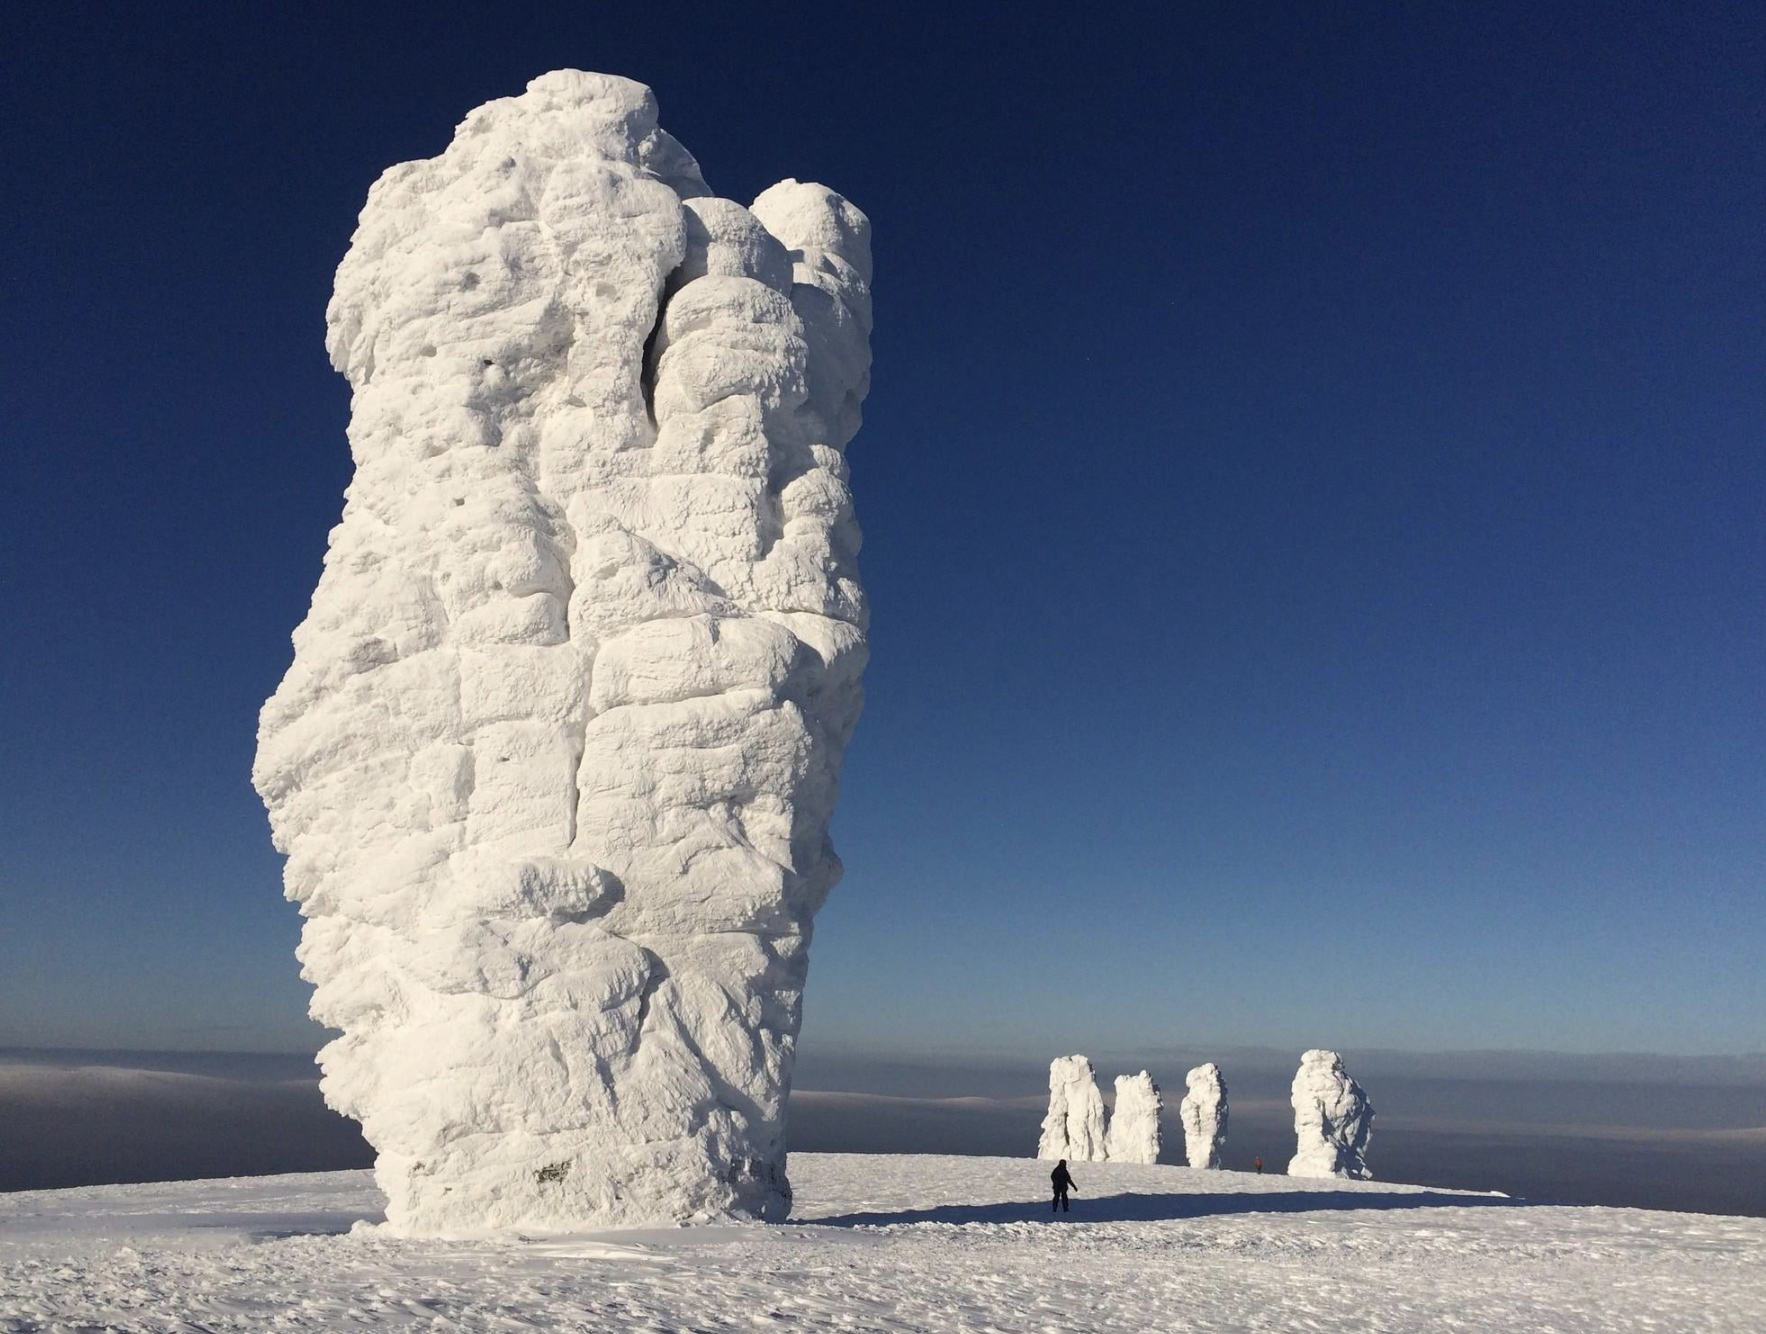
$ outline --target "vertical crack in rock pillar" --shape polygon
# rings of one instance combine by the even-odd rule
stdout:
[[[326,1100],[364,1125],[394,1229],[408,1233],[787,1214],[786,1107],[813,917],[841,872],[827,837],[841,760],[860,709],[866,621],[844,449],[858,428],[869,368],[869,223],[826,187],[784,180],[747,207],[712,196],[691,156],[661,129],[650,90],[620,78],[560,70],[469,114],[441,157],[394,166],[372,187],[327,314],[332,362],[351,381],[354,478],[287,676],[263,710],[255,774],[305,927],[299,953],[317,1021],[342,1032],[320,1055]]]

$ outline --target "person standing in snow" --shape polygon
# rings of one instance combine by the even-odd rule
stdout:
[[[1262,1174],[1263,1164],[1261,1157],[1259,1156],[1254,1158],[1254,1169],[1257,1174]]]
[[[1053,1199],[1051,1205],[1051,1213],[1058,1208],[1062,1211],[1069,1211],[1068,1191],[1078,1189],[1067,1169],[1066,1160],[1061,1159],[1051,1174],[1053,1189]]]

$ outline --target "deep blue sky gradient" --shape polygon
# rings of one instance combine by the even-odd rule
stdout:
[[[291,953],[298,930],[248,777],[257,707],[284,670],[348,476],[346,387],[324,361],[322,310],[367,187],[386,165],[439,152],[469,108],[569,64],[641,78],[719,192],[745,200],[782,175],[828,181],[871,213],[878,257],[875,389],[852,457],[875,617],[869,707],[850,755],[836,835],[849,875],[819,922],[805,1040],[907,1049],[1065,1050],[1169,1043],[1739,1051],[1766,1048],[1766,71],[1766,13],[1756,4],[1222,4],[1157,7],[502,5],[14,6],[0,97],[6,482],[0,489],[0,1043],[255,1049],[315,1044]]]

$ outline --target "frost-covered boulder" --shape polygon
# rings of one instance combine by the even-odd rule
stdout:
[[[1106,1134],[1107,1159],[1114,1162],[1157,1163],[1161,1147],[1162,1136],[1160,1119],[1163,1107],[1161,1091],[1148,1072],[1143,1070],[1140,1074],[1119,1076],[1115,1079],[1115,1099]]]
[[[1217,1065],[1211,1062],[1189,1070],[1186,1079],[1186,1093],[1180,1104],[1179,1113],[1184,1130],[1187,1162],[1193,1168],[1218,1169],[1222,1167],[1222,1150],[1227,1136],[1228,1122],[1227,1090]]]
[[[1046,1160],[1066,1159],[1071,1162],[1103,1161],[1107,1158],[1104,1105],[1091,1063],[1081,1054],[1052,1060],[1049,1077],[1049,1110],[1043,1121],[1037,1157]]]
[[[1288,1167],[1289,1176],[1369,1179],[1371,1175],[1364,1160],[1375,1113],[1362,1089],[1346,1072],[1340,1055],[1333,1051],[1316,1049],[1305,1052],[1291,1088],[1298,1148]]]
[[[785,1118],[812,918],[841,872],[827,837],[843,752],[860,709],[867,615],[854,561],[859,545],[844,457],[869,380],[869,223],[826,187],[785,180],[747,206],[711,195],[692,156],[659,126],[652,92],[623,78],[560,70],[469,114],[441,156],[391,167],[371,189],[327,312],[332,363],[351,381],[353,478],[289,672],[262,712],[255,776],[305,924],[300,951],[316,1020],[342,1032],[320,1055],[327,1101],[364,1125],[394,1229],[409,1233],[786,1214]]]

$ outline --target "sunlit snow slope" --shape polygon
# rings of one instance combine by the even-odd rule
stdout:
[[[685,1331],[769,1328],[929,1331],[1251,1330],[1758,1331],[1766,1325],[1766,1220],[1585,1207],[1559,1207],[1371,1182],[1326,1181],[1132,1164],[1078,1164],[1074,1213],[1051,1219],[1043,1195],[1048,1165],[1025,1159],[794,1154],[797,1212],[792,1224],[481,1240],[400,1240],[356,1221],[378,1218],[383,1202],[366,1171],[0,1195],[0,1332],[95,1328],[148,1331],[343,1329]]]

